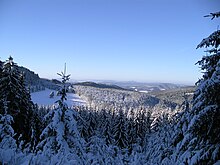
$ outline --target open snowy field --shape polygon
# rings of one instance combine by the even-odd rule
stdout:
[[[40,106],[44,105],[42,106],[52,105],[58,100],[60,99],[60,96],[56,96],[56,92],[58,91],[47,89],[47,88],[43,91],[42,91],[31,93],[31,97],[33,102],[38,104]],[[67,93],[67,98],[66,102],[68,106],[78,105],[82,105],[86,104],[86,102],[80,98],[77,94],[69,93]],[[55,92],[53,93],[55,94],[53,98],[50,98],[50,94],[51,92]]]

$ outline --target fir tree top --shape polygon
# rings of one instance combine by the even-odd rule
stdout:
[[[67,101],[66,95],[67,97],[67,92],[68,90],[66,86],[66,82],[70,79],[70,74],[68,75],[66,75],[66,64],[65,62],[64,72],[58,73],[57,73],[60,77],[61,75],[62,80],[62,84],[63,86],[59,92],[61,96],[60,100],[59,100],[56,102],[60,105],[59,106],[64,108],[65,107],[64,102],[66,99]]]

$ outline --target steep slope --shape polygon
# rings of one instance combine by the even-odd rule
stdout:
[[[52,89],[54,90],[58,90],[60,88],[60,84],[58,83],[59,81],[52,80],[41,78],[40,79],[39,75],[32,71],[27,68],[23,67],[24,66],[19,66],[19,71],[23,73],[25,76],[25,80],[26,86],[30,88],[31,92],[33,92],[43,90],[46,88]]]

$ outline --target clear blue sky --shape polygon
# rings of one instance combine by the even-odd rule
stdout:
[[[194,83],[200,76],[200,71],[198,66],[193,65],[204,55],[203,50],[196,50],[197,44],[205,37],[215,30],[219,24],[219,20],[211,20],[202,16],[219,10],[220,0],[0,0],[0,60],[6,60],[10,54],[18,64],[29,68],[37,73],[42,77],[53,78],[57,78],[56,73],[62,71],[65,61],[67,64],[67,71],[72,75],[71,79],[78,79],[121,80],[125,81],[130,80],[152,82],[163,82]]]

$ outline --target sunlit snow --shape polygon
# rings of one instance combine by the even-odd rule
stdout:
[[[60,96],[57,96],[56,93],[58,91],[47,89],[45,89],[45,90],[37,92],[31,93],[31,97],[33,102],[41,106],[45,106],[52,105],[58,100],[60,99]],[[77,94],[69,93],[67,93],[67,97],[66,104],[69,106],[78,105],[82,105],[86,104],[86,102],[80,98]],[[51,92],[55,92],[53,93],[55,94],[53,98],[50,98],[50,94]]]
[[[138,92],[144,93],[148,93],[148,91],[142,90]]]

